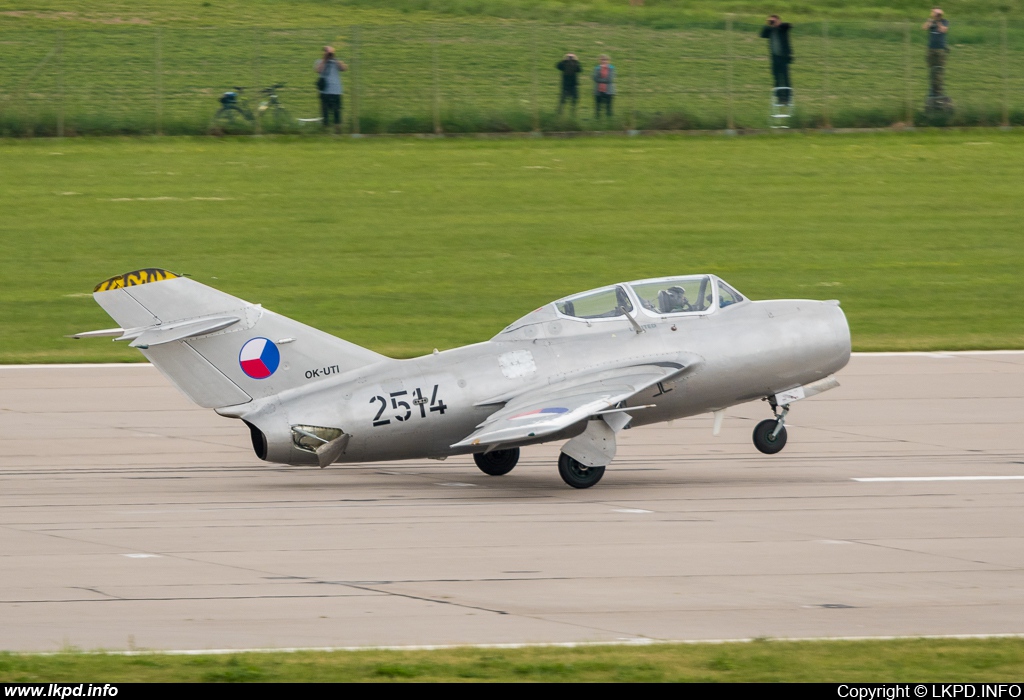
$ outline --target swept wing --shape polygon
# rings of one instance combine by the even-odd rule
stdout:
[[[470,446],[492,446],[547,436],[558,432],[609,409],[656,384],[676,378],[695,369],[704,360],[696,355],[684,355],[670,360],[588,372],[559,383],[526,390],[522,393],[508,398],[503,408],[490,415],[472,434],[451,447],[458,448]]]

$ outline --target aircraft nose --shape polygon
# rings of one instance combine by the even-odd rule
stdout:
[[[838,300],[831,300],[822,302],[828,324],[832,330],[834,339],[831,345],[831,354],[836,365],[832,372],[838,371],[848,363],[851,351],[851,337],[848,322]]]

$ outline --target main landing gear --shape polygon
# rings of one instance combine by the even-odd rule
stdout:
[[[500,476],[509,473],[517,464],[520,454],[519,448],[510,448],[512,449],[496,450],[485,453],[477,453],[473,455],[475,463],[481,471],[491,476]]]
[[[783,406],[780,412],[774,396],[767,398],[771,406],[775,418],[762,421],[758,423],[753,432],[753,441],[756,448],[764,454],[775,454],[779,452],[785,447],[787,439],[787,432],[784,424],[785,418],[789,411],[789,404]]]
[[[573,488],[582,489],[588,488],[598,483],[604,475],[605,467],[588,467],[565,453],[561,453],[559,458],[558,467],[559,473],[564,482]],[[519,447],[501,450],[496,450],[486,453],[477,453],[473,455],[475,463],[482,472],[491,476],[499,476],[509,473],[517,464],[520,454]]]
[[[563,452],[559,456],[558,466],[559,474],[565,483],[573,488],[582,489],[588,488],[598,483],[604,475],[605,467],[588,467]]]
[[[563,446],[558,462],[559,475],[568,486],[578,489],[586,489],[598,483],[603,476],[607,465],[614,459],[616,450],[616,433],[625,428],[632,418],[627,414],[621,411],[601,415],[588,421],[584,429]],[[484,473],[497,476],[505,474],[512,470],[519,458],[519,448],[512,448],[474,454],[475,463]]]

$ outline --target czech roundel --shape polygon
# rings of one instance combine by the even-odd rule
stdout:
[[[271,376],[277,369],[280,363],[280,353],[276,345],[268,339],[260,337],[251,339],[243,345],[239,355],[239,363],[243,372],[252,379],[265,379]]]

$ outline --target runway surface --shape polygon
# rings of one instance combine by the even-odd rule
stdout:
[[[485,477],[468,458],[313,469],[273,467],[254,458],[244,425],[192,406],[149,365],[0,369],[0,649],[188,649],[749,638],[1024,633],[1024,353],[855,356],[839,377],[842,387],[793,405],[787,449],[771,458],[755,451],[749,437],[755,422],[771,415],[763,402],[731,409],[716,439],[710,415],[622,433],[618,458],[599,485],[583,492],[566,487],[556,473],[557,445],[527,448],[518,467],[506,477]]]

